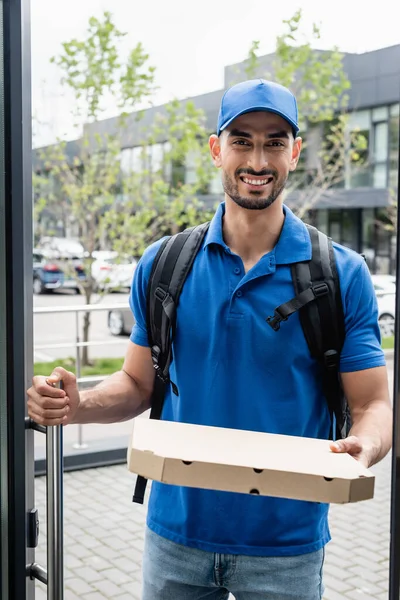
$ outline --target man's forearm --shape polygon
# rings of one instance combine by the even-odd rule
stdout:
[[[378,462],[386,456],[390,449],[392,444],[393,426],[393,418],[392,409],[388,401],[375,401],[370,403],[368,407],[358,413],[353,414],[353,425],[349,434],[358,437],[365,447],[368,453],[369,465],[370,466]]]
[[[74,418],[71,423],[77,424],[98,423],[112,423],[125,421],[131,419],[145,411],[149,406],[149,396],[144,391],[140,390],[136,382],[124,371],[120,371],[108,377],[93,389],[82,391],[80,394],[80,402],[78,410]]]

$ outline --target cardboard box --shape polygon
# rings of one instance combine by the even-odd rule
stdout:
[[[370,499],[374,492],[374,475],[348,454],[336,454],[331,452],[328,441],[247,431],[145,419],[135,419],[131,442],[128,451],[128,469],[149,479],[176,485],[330,503],[347,503]]]

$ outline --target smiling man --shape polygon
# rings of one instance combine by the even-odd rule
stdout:
[[[310,352],[297,314],[277,334],[266,323],[265,317],[294,295],[291,265],[311,260],[311,243],[307,228],[283,203],[283,191],[290,172],[295,170],[301,151],[296,100],[288,89],[269,81],[249,80],[230,88],[222,99],[217,131],[210,139],[210,150],[215,166],[220,169],[226,199],[215,213],[183,288],[178,307],[170,373],[178,395],[170,384],[167,388],[162,417],[172,421],[327,439],[331,429],[331,418],[322,387],[319,365]],[[149,502],[143,566],[143,600],[227,600],[230,591],[237,600],[321,600],[323,592],[322,575],[325,545],[330,541],[327,504],[165,485],[154,481]],[[332,445],[332,452],[348,452],[368,466],[380,461],[390,450],[392,419],[384,357],[380,345],[376,300],[370,276],[363,258],[336,243],[334,249],[345,319],[345,340],[340,357],[341,380],[352,414],[352,428],[348,437]],[[58,367],[49,378],[36,376],[28,393],[29,416],[44,425],[97,422],[106,423],[133,418],[150,407],[154,376],[147,324],[147,290],[153,264],[162,240],[147,248],[135,272],[130,303],[136,320],[122,370],[91,390],[79,393],[74,375]],[[61,378],[64,383],[64,392],[50,385]]]

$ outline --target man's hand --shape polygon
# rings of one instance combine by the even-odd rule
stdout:
[[[361,463],[368,468],[372,462],[371,449],[367,444],[363,443],[357,436],[352,435],[344,439],[333,442],[332,441],[330,445],[330,449],[335,453],[348,453]]]
[[[72,421],[79,407],[80,399],[75,375],[58,366],[49,377],[41,376],[34,377],[32,387],[27,390],[28,400],[28,414],[36,423],[47,426],[66,425]],[[59,389],[53,385],[62,380],[64,385],[64,389]]]

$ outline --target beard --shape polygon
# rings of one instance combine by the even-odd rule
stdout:
[[[222,181],[224,192],[240,207],[251,210],[263,210],[271,206],[280,195],[284,189],[288,180],[288,176],[279,179],[277,172],[271,170],[258,173],[253,173],[241,169],[236,174],[237,176],[244,175],[273,176],[274,178],[272,190],[268,196],[263,196],[264,191],[260,190],[249,191],[249,195],[247,196],[240,195],[239,191],[239,187],[235,180],[229,176],[226,172],[222,172]]]

